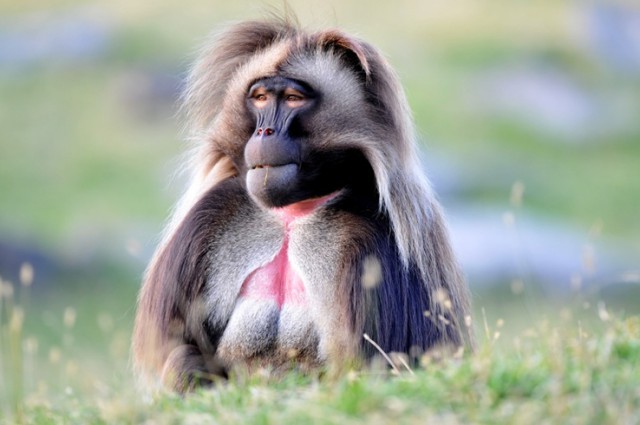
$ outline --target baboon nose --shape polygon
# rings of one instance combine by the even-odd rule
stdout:
[[[256,133],[258,136],[262,136],[264,134],[265,136],[269,136],[275,133],[274,129],[270,128],[258,128]]]

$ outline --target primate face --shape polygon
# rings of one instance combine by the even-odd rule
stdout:
[[[347,185],[348,181],[341,157],[350,155],[350,153],[336,148],[319,150],[310,143],[313,131],[311,124],[313,116],[321,106],[321,93],[305,82],[279,76],[258,79],[247,89],[246,106],[255,123],[255,128],[245,147],[244,154],[245,165],[248,171],[246,178],[248,191],[255,201],[268,208],[284,207],[304,201],[329,195]]]

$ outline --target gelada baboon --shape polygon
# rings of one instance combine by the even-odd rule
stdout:
[[[468,292],[451,250],[441,211],[418,162],[410,113],[398,79],[380,52],[368,43],[336,30],[306,32],[291,23],[276,20],[239,23],[217,36],[195,64],[187,82],[184,105],[197,146],[191,158],[192,181],[175,210],[147,273],[139,298],[133,345],[135,368],[143,377],[154,378],[181,392],[224,375],[228,367],[310,368],[358,363],[375,355],[375,348],[362,337],[366,333],[386,352],[416,353],[441,345],[458,347],[470,342]]]

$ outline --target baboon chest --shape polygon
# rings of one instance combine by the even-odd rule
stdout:
[[[236,361],[240,359],[273,365],[288,363],[292,360],[315,364],[322,360],[318,349],[321,333],[317,322],[322,320],[320,311],[326,311],[326,304],[331,301],[322,296],[320,289],[330,288],[334,283],[338,263],[327,259],[321,246],[314,246],[318,242],[309,238],[310,228],[298,231],[286,227],[280,248],[270,260],[254,268],[242,282],[234,306],[219,343],[218,354],[223,360]],[[300,255],[301,246],[309,247],[304,252],[314,252],[318,255]]]

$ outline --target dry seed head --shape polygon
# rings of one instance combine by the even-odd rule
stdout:
[[[465,325],[470,328],[472,325],[472,319],[470,315],[466,315],[464,318]]]
[[[271,372],[268,368],[264,367],[261,367],[257,370],[256,375],[262,378],[266,379],[270,378],[271,374]]]
[[[13,308],[11,316],[9,323],[9,328],[10,332],[15,333],[19,332],[22,328],[24,321],[24,312],[22,308],[16,306]]]
[[[446,290],[439,288],[434,292],[435,301],[440,304],[448,300],[449,300],[449,296]]]
[[[453,355],[453,358],[457,359],[461,359],[463,357],[465,349],[464,350],[464,346],[459,346]]]
[[[434,298],[437,304],[442,306],[445,310],[450,310],[452,307],[452,303],[450,299],[449,294],[445,289],[440,288],[438,289],[437,289],[434,295]]]
[[[20,278],[20,281],[23,286],[28,287],[33,283],[34,275],[34,271],[33,266],[29,263],[26,262],[21,265],[19,274]]]
[[[406,353],[396,352],[391,352],[390,351],[389,356],[395,366],[400,369],[404,368],[408,368],[409,358],[407,354]]]
[[[433,361],[433,359],[429,353],[427,352],[420,357],[420,366],[423,368],[425,368],[430,365]]]
[[[33,354],[37,353],[38,349],[38,341],[37,339],[33,337],[29,337],[24,340],[23,345],[24,349],[27,354]]]
[[[610,316],[606,308],[606,306],[604,302],[600,301],[599,303],[598,301],[598,315],[600,319],[600,320],[605,321],[605,322],[610,320]]]
[[[382,281],[382,268],[379,259],[375,256],[368,256],[364,259],[363,266],[363,271],[361,279],[361,283],[365,289],[369,289],[377,287]]]
[[[63,322],[66,327],[71,329],[74,325],[76,320],[76,313],[75,309],[71,307],[67,307],[64,312],[63,318]]]
[[[503,223],[508,227],[512,227],[515,225],[515,221],[516,221],[514,213],[510,211],[508,211],[503,214]]]
[[[525,291],[524,290],[524,282],[520,279],[514,279],[511,283],[511,290],[513,294],[520,294]]]
[[[453,347],[449,345],[437,345],[430,348],[421,359],[421,364],[425,359],[429,362],[440,361],[444,359],[449,358],[453,351]]]
[[[387,409],[396,413],[396,414],[400,414],[406,411],[408,407],[408,403],[407,402],[396,397],[390,397],[385,401],[385,405]]]
[[[374,346],[374,347],[384,359],[392,368],[392,373],[395,374],[399,374],[399,370],[386,352],[366,333],[364,333],[363,338],[372,345]]]
[[[60,349],[56,347],[52,347],[49,351],[49,362],[54,365],[59,363],[61,358],[61,351]]]
[[[378,353],[378,354],[373,355],[370,359],[368,363],[368,371],[376,373],[387,373],[390,364],[383,355]]]
[[[0,282],[0,296],[4,296],[3,297],[8,299],[13,297],[14,291],[13,285],[8,281],[3,281],[5,282]]]
[[[511,205],[515,207],[520,207],[522,204],[523,196],[525,189],[523,182],[517,181],[513,183],[511,190],[510,201]]]
[[[78,366],[75,362],[70,360],[71,361],[68,361],[65,367],[66,374],[69,376],[74,376],[77,374],[78,370]]]

